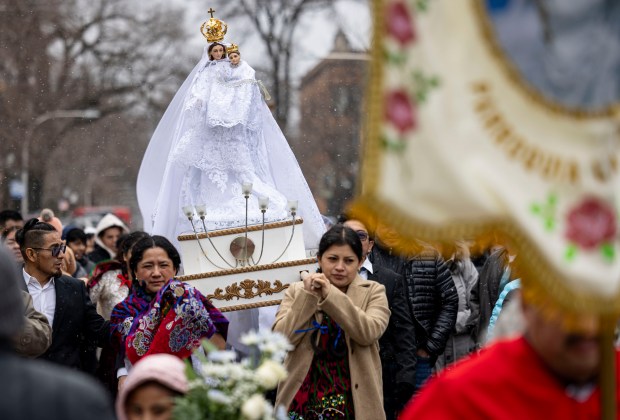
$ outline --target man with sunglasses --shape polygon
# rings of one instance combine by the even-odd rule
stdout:
[[[360,220],[351,219],[345,221],[344,225],[354,230],[362,242],[363,254],[365,258],[360,270],[360,276],[368,280],[375,281],[384,285],[391,314],[388,326],[386,331],[379,341],[383,380],[384,408],[387,420],[395,419],[413,394],[415,387],[416,343],[414,322],[406,300],[403,277],[389,269],[372,263],[367,258],[372,249],[374,242],[364,224]]]
[[[100,346],[107,342],[109,335],[108,323],[99,315],[90,300],[84,282],[62,274],[61,267],[67,246],[61,239],[60,233],[50,224],[32,219],[15,235],[24,259],[23,275],[25,288],[32,296],[35,309],[46,316],[52,328],[52,343],[49,349],[40,357],[56,363],[81,370],[84,366],[81,359],[80,346],[85,339],[95,342]]]

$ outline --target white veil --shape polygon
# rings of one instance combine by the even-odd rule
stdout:
[[[183,124],[182,120],[185,100],[197,74],[209,61],[206,46],[202,58],[194,68],[177,92],[157,127],[146,150],[138,175],[137,190],[138,201],[144,222],[144,230],[149,233],[163,235],[176,244],[179,231],[177,224],[179,216],[179,192],[185,169],[171,163],[169,157],[180,137],[178,131]],[[260,108],[264,149],[259,151],[261,162],[269,162],[266,166],[270,171],[277,191],[290,200],[298,200],[299,205],[298,215],[304,219],[303,231],[306,249],[316,249],[321,236],[325,230],[324,223],[297,161],[284,136],[264,101]],[[164,197],[167,202],[159,202]]]
[[[148,233],[153,233],[153,219],[165,174],[168,170],[168,157],[178,137],[174,134],[182,114],[184,102],[188,91],[197,73],[209,60],[208,47],[204,47],[202,58],[190,73],[173,98],[152,136],[142,161],[137,180],[137,199],[143,219],[143,229]],[[163,235],[176,243],[176,236]]]

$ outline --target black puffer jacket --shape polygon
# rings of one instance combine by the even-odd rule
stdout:
[[[408,301],[417,325],[416,337],[418,344],[418,348],[426,349],[431,356],[435,358],[444,352],[447,340],[454,330],[458,311],[458,295],[449,270],[443,259],[435,249],[428,248],[408,260],[405,266],[405,283],[407,287],[407,293]]]

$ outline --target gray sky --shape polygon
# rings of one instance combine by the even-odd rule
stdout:
[[[293,68],[293,72],[296,79],[304,75],[308,71],[323,57],[329,53],[333,45],[333,40],[339,25],[345,32],[354,48],[365,49],[369,45],[371,26],[369,9],[367,3],[351,0],[340,0],[336,7],[336,15],[326,11],[315,12],[306,16],[298,28],[296,34],[299,45],[294,54],[295,63]],[[186,9],[187,31],[191,36],[187,52],[196,56],[200,56],[206,42],[199,30],[200,26],[209,16],[206,12],[209,8],[209,0],[170,0]],[[253,67],[261,67],[261,56],[264,52],[261,47],[260,42],[249,39],[240,40],[241,28],[235,28],[236,22],[230,20],[226,41],[240,43],[240,48],[246,61]]]

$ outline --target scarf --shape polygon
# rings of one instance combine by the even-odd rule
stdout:
[[[149,301],[144,289],[140,286],[135,287],[136,293],[132,293],[127,299],[115,308],[111,322],[112,334],[122,339],[126,356],[134,364],[143,357],[152,354],[163,353],[172,354],[182,359],[189,357],[204,338],[209,338],[217,332],[227,339],[228,321],[195,287],[172,278]],[[120,319],[123,313],[128,315],[124,320]]]
[[[138,281],[134,281],[131,287],[130,292],[126,299],[115,306],[111,314],[110,321],[111,337],[113,348],[117,351],[124,348],[126,339],[133,322],[134,318],[148,307],[153,298]]]

